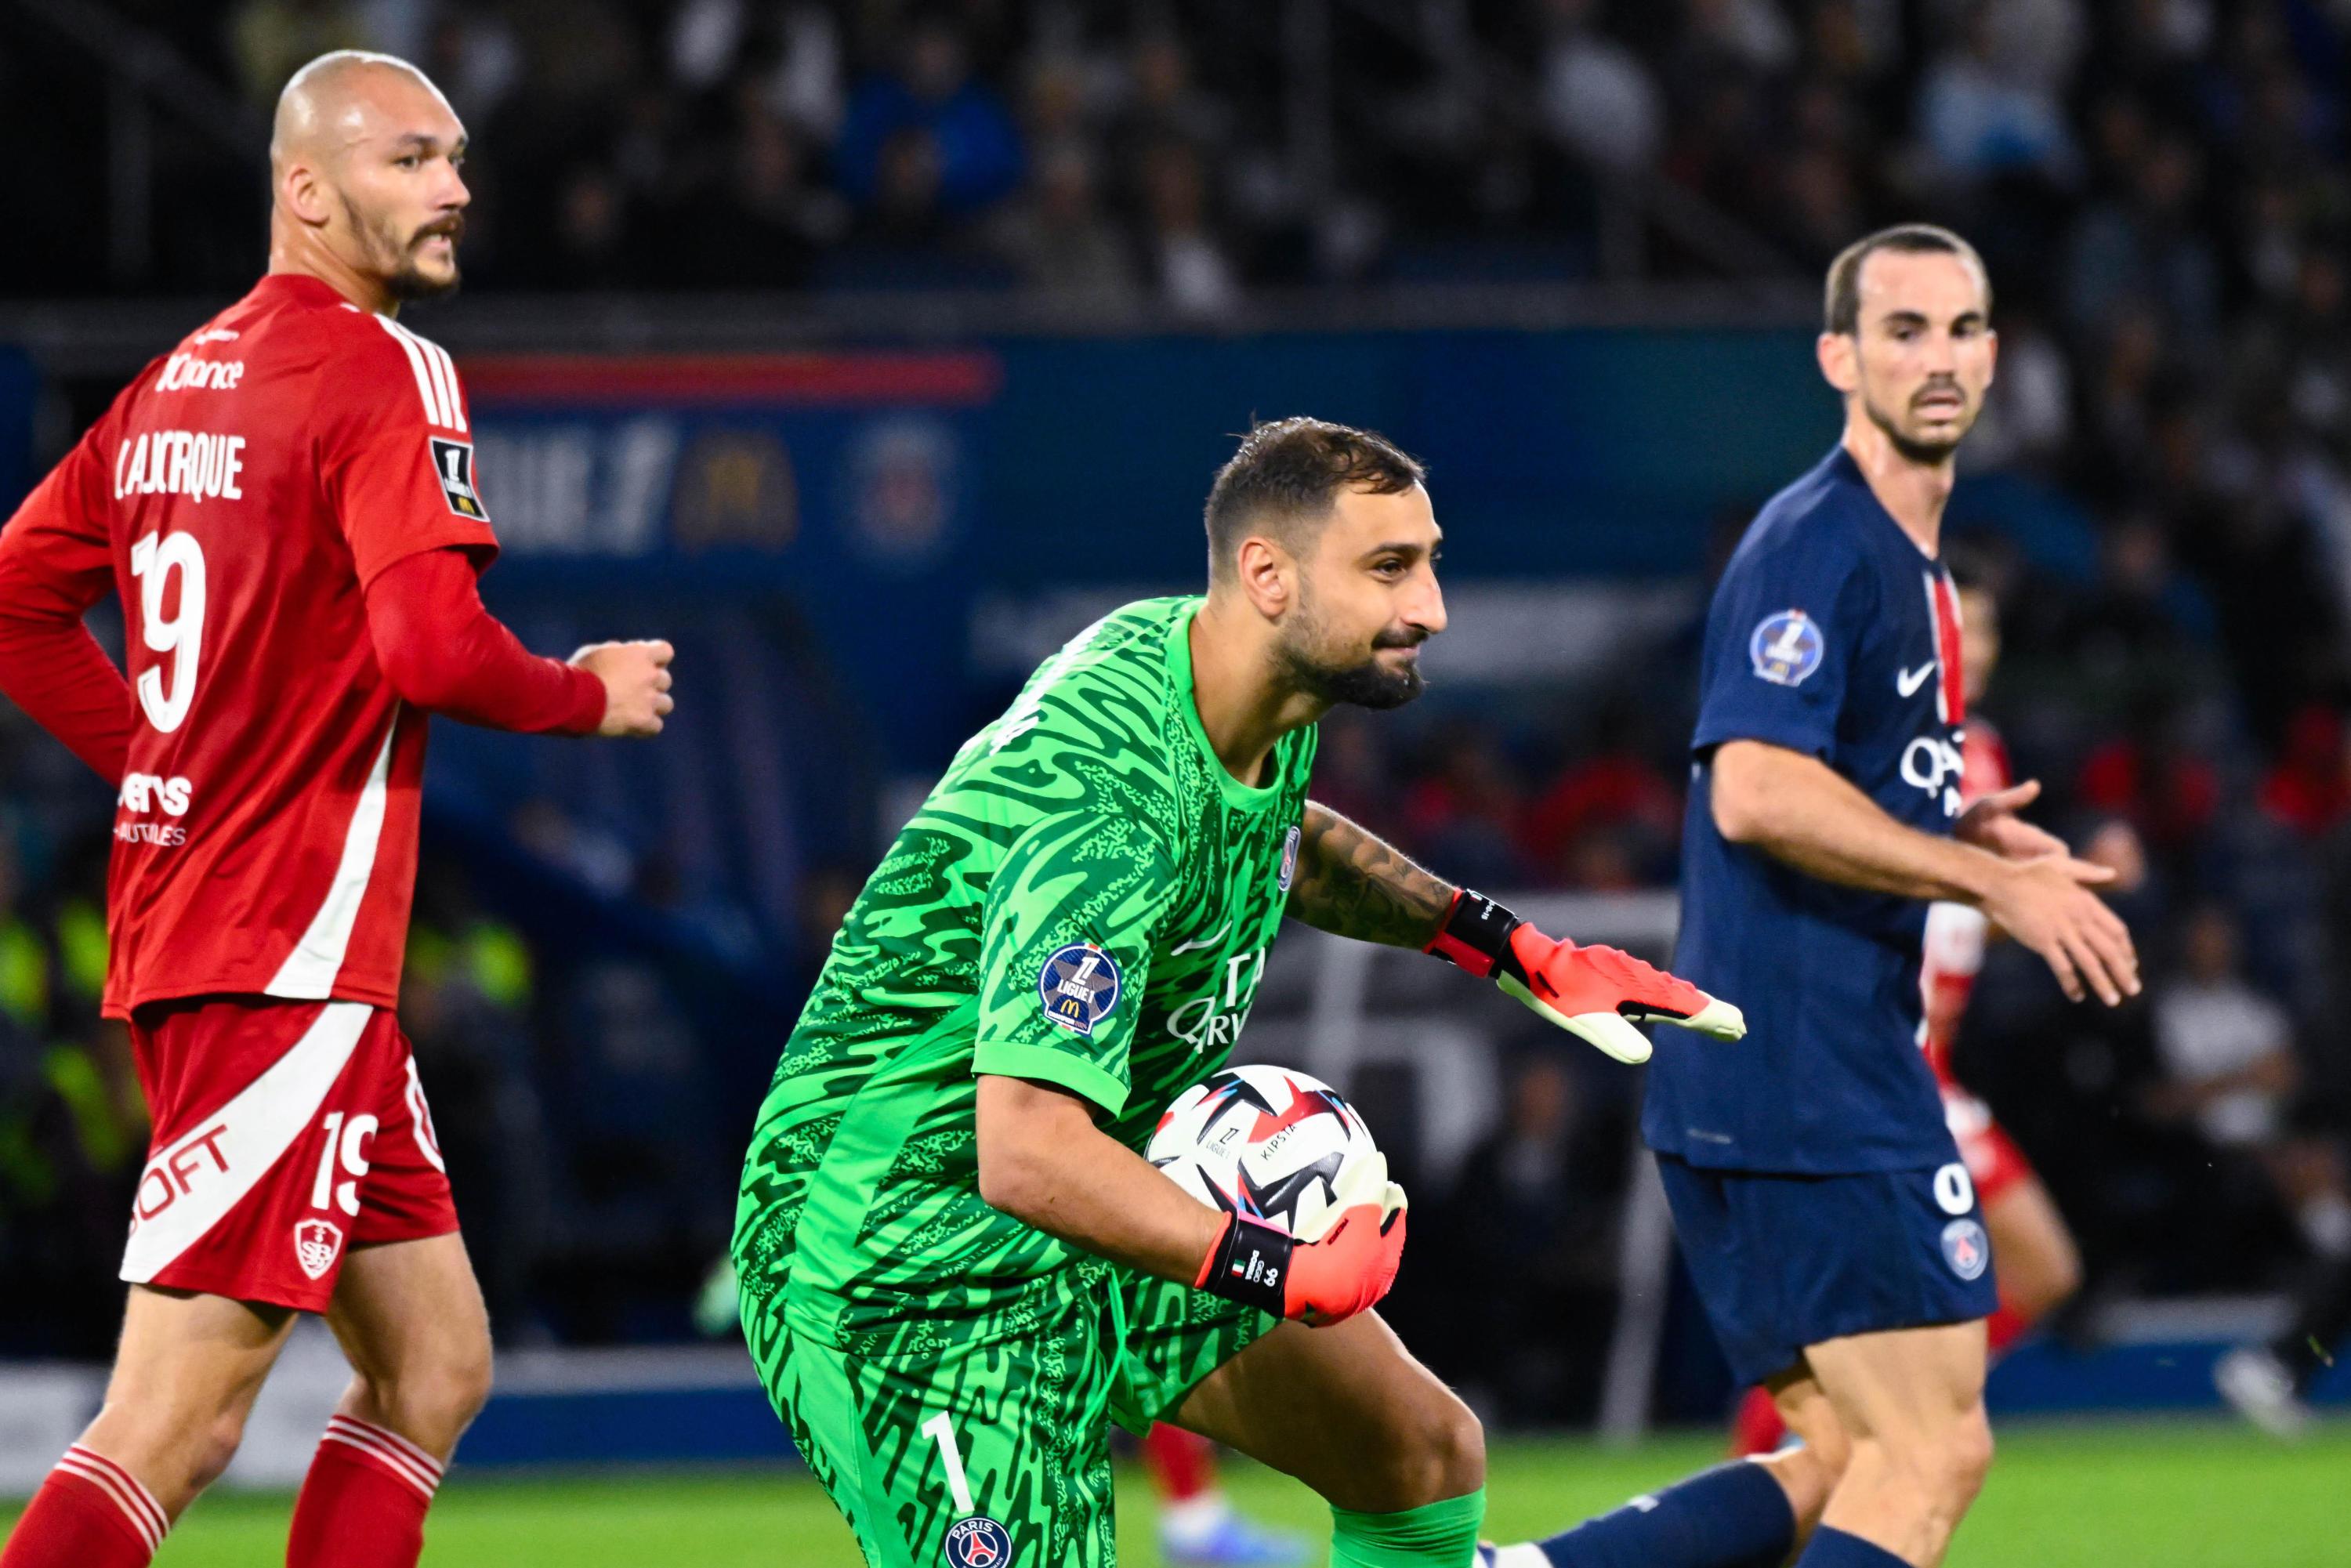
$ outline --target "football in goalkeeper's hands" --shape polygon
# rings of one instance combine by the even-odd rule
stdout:
[[[1270,1223],[1304,1240],[1319,1239],[1344,1207],[1373,1202],[1388,1213],[1404,1203],[1403,1193],[1387,1181],[1386,1164],[1361,1114],[1333,1089],[1308,1074],[1283,1068],[1258,1065],[1224,1070],[1183,1093],[1164,1113],[1145,1152],[1149,1161],[1203,1203]]]

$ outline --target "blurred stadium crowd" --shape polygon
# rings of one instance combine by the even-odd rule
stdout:
[[[1999,288],[2001,382],[1963,465],[2057,489],[2096,522],[2094,568],[2054,574],[1988,526],[1959,546],[2002,601],[2007,655],[1985,703],[2054,824],[2144,868],[2126,904],[2155,981],[2148,1001],[2112,1015],[2067,1008],[2034,965],[1995,952],[1959,1061],[2034,1157],[2083,1238],[2094,1297],[2284,1284],[2314,1256],[2351,1251],[2343,1141],[2351,1115],[2351,355],[2350,5],[2336,0],[1430,0],[1328,6],[1328,137],[1300,136],[1300,92],[1273,7],[1229,0],[1161,5],[613,0],[252,0],[214,13],[153,1],[124,6],[263,111],[294,65],[341,44],[409,53],[439,77],[475,134],[467,289],[1029,289],[1085,314],[1153,304],[1212,324],[1261,288],[1736,275],[1802,280],[1865,228],[1912,215],[1951,223],[1982,247]],[[494,892],[454,858],[427,871],[403,1018],[417,1043],[503,1333],[596,1341],[682,1333],[684,1296],[726,1223],[736,1145],[771,1042],[744,1041],[720,1068],[672,1022],[658,966],[565,959],[500,923]],[[111,1336],[110,1276],[143,1134],[120,1033],[95,1021],[99,850],[88,783],[10,716],[0,738],[0,1350],[96,1353]],[[1340,713],[1326,727],[1316,793],[1472,883],[1611,890],[1670,885],[1677,853],[1697,627],[1655,662],[1535,703],[1446,692],[1393,721]],[[1416,1244],[1526,1259],[1546,1289],[1463,1344],[1495,1384],[1578,1391],[1558,1367],[1605,1312],[1624,1093],[1531,1055],[1509,1115],[1462,1169],[1488,1197]],[[259,195],[205,176],[173,194],[156,292],[227,294],[249,280]],[[84,293],[105,270],[75,252],[104,139],[41,140],[60,242],[0,256],[0,287],[20,297]],[[774,964],[804,978],[872,846],[810,845],[803,936]],[[1407,1271],[1398,1312],[1462,1310],[1432,1268]],[[0,99],[16,122],[83,113],[21,78]],[[646,1134],[646,1107],[713,1131],[689,1149]]]

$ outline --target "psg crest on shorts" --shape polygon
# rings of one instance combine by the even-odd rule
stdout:
[[[1769,616],[1758,624],[1750,637],[1750,653],[1755,674],[1763,680],[1788,686],[1797,686],[1821,665],[1824,652],[1824,640],[1819,624],[1801,610],[1790,609]]]
[[[339,1257],[344,1238],[339,1227],[328,1220],[314,1218],[298,1222],[294,1228],[294,1244],[298,1262],[308,1278],[314,1281],[320,1280]]]
[[[962,1520],[950,1528],[946,1540],[945,1555],[950,1568],[1006,1568],[1010,1553],[1010,1541],[1005,1528],[990,1517],[977,1515]]]
[[[1111,1013],[1121,997],[1123,979],[1116,963],[1105,951],[1089,942],[1062,946],[1045,961],[1037,984],[1045,1014],[1051,1022],[1089,1038],[1095,1025]]]
[[[1991,1260],[1991,1252],[1986,1233],[1980,1224],[1970,1218],[1951,1221],[1941,1232],[1941,1250],[1949,1266],[1962,1281],[1972,1281],[1982,1275]]]
[[[1277,877],[1278,892],[1286,894],[1291,886],[1298,867],[1301,833],[1301,826],[1292,825],[1285,838]]]

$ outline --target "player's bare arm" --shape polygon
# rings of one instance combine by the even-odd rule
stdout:
[[[1408,856],[1331,809],[1310,800],[1301,825],[1299,866],[1285,908],[1288,916],[1333,935],[1389,946],[1426,948],[1437,937],[1459,890],[1415,863]]]
[[[2136,952],[2126,927],[2091,889],[2113,880],[2113,872],[2060,852],[2015,861],[1978,844],[1948,841],[1899,823],[1844,778],[1814,758],[1761,741],[1735,740],[1720,746],[1714,755],[1711,807],[1716,825],[1727,840],[1757,848],[1808,874],[1844,885],[1920,899],[1946,899],[1980,907],[2013,937],[2044,958],[2071,999],[2093,990],[2110,1007],[2140,991]]]
[[[1277,1228],[1204,1206],[1132,1150],[1097,1129],[1092,1108],[1081,1097],[1050,1084],[1005,1075],[980,1074],[977,1083],[976,1118],[980,1196],[989,1206],[1069,1243],[1142,1271],[1260,1306],[1269,1312],[1318,1324],[1339,1322],[1376,1303],[1393,1281],[1406,1234],[1402,1194],[1378,1173],[1381,1190],[1345,1197],[1333,1224],[1313,1239],[1293,1238]]]
[[[1285,909],[1290,916],[1333,935],[1385,945],[1419,948],[1489,979],[1546,1019],[1623,1062],[1646,1061],[1651,1047],[1634,1023],[1669,1022],[1729,1040],[1744,1031],[1739,1010],[1615,948],[1554,940],[1488,896],[1450,884],[1415,863],[1404,853],[1327,807],[1309,801],[1301,830],[1299,871]]]
[[[1098,1130],[1090,1103],[1072,1092],[1038,1081],[983,1073],[977,1080],[977,1121],[980,1195],[991,1207],[1082,1249],[1158,1277],[1190,1282],[1221,1227],[1222,1216],[1200,1204],[1131,1149]]]

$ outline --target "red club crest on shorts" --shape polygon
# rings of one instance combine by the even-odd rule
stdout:
[[[320,1280],[336,1260],[343,1245],[343,1233],[334,1223],[321,1218],[310,1218],[298,1222],[294,1228],[294,1241],[297,1261],[312,1281]]]

